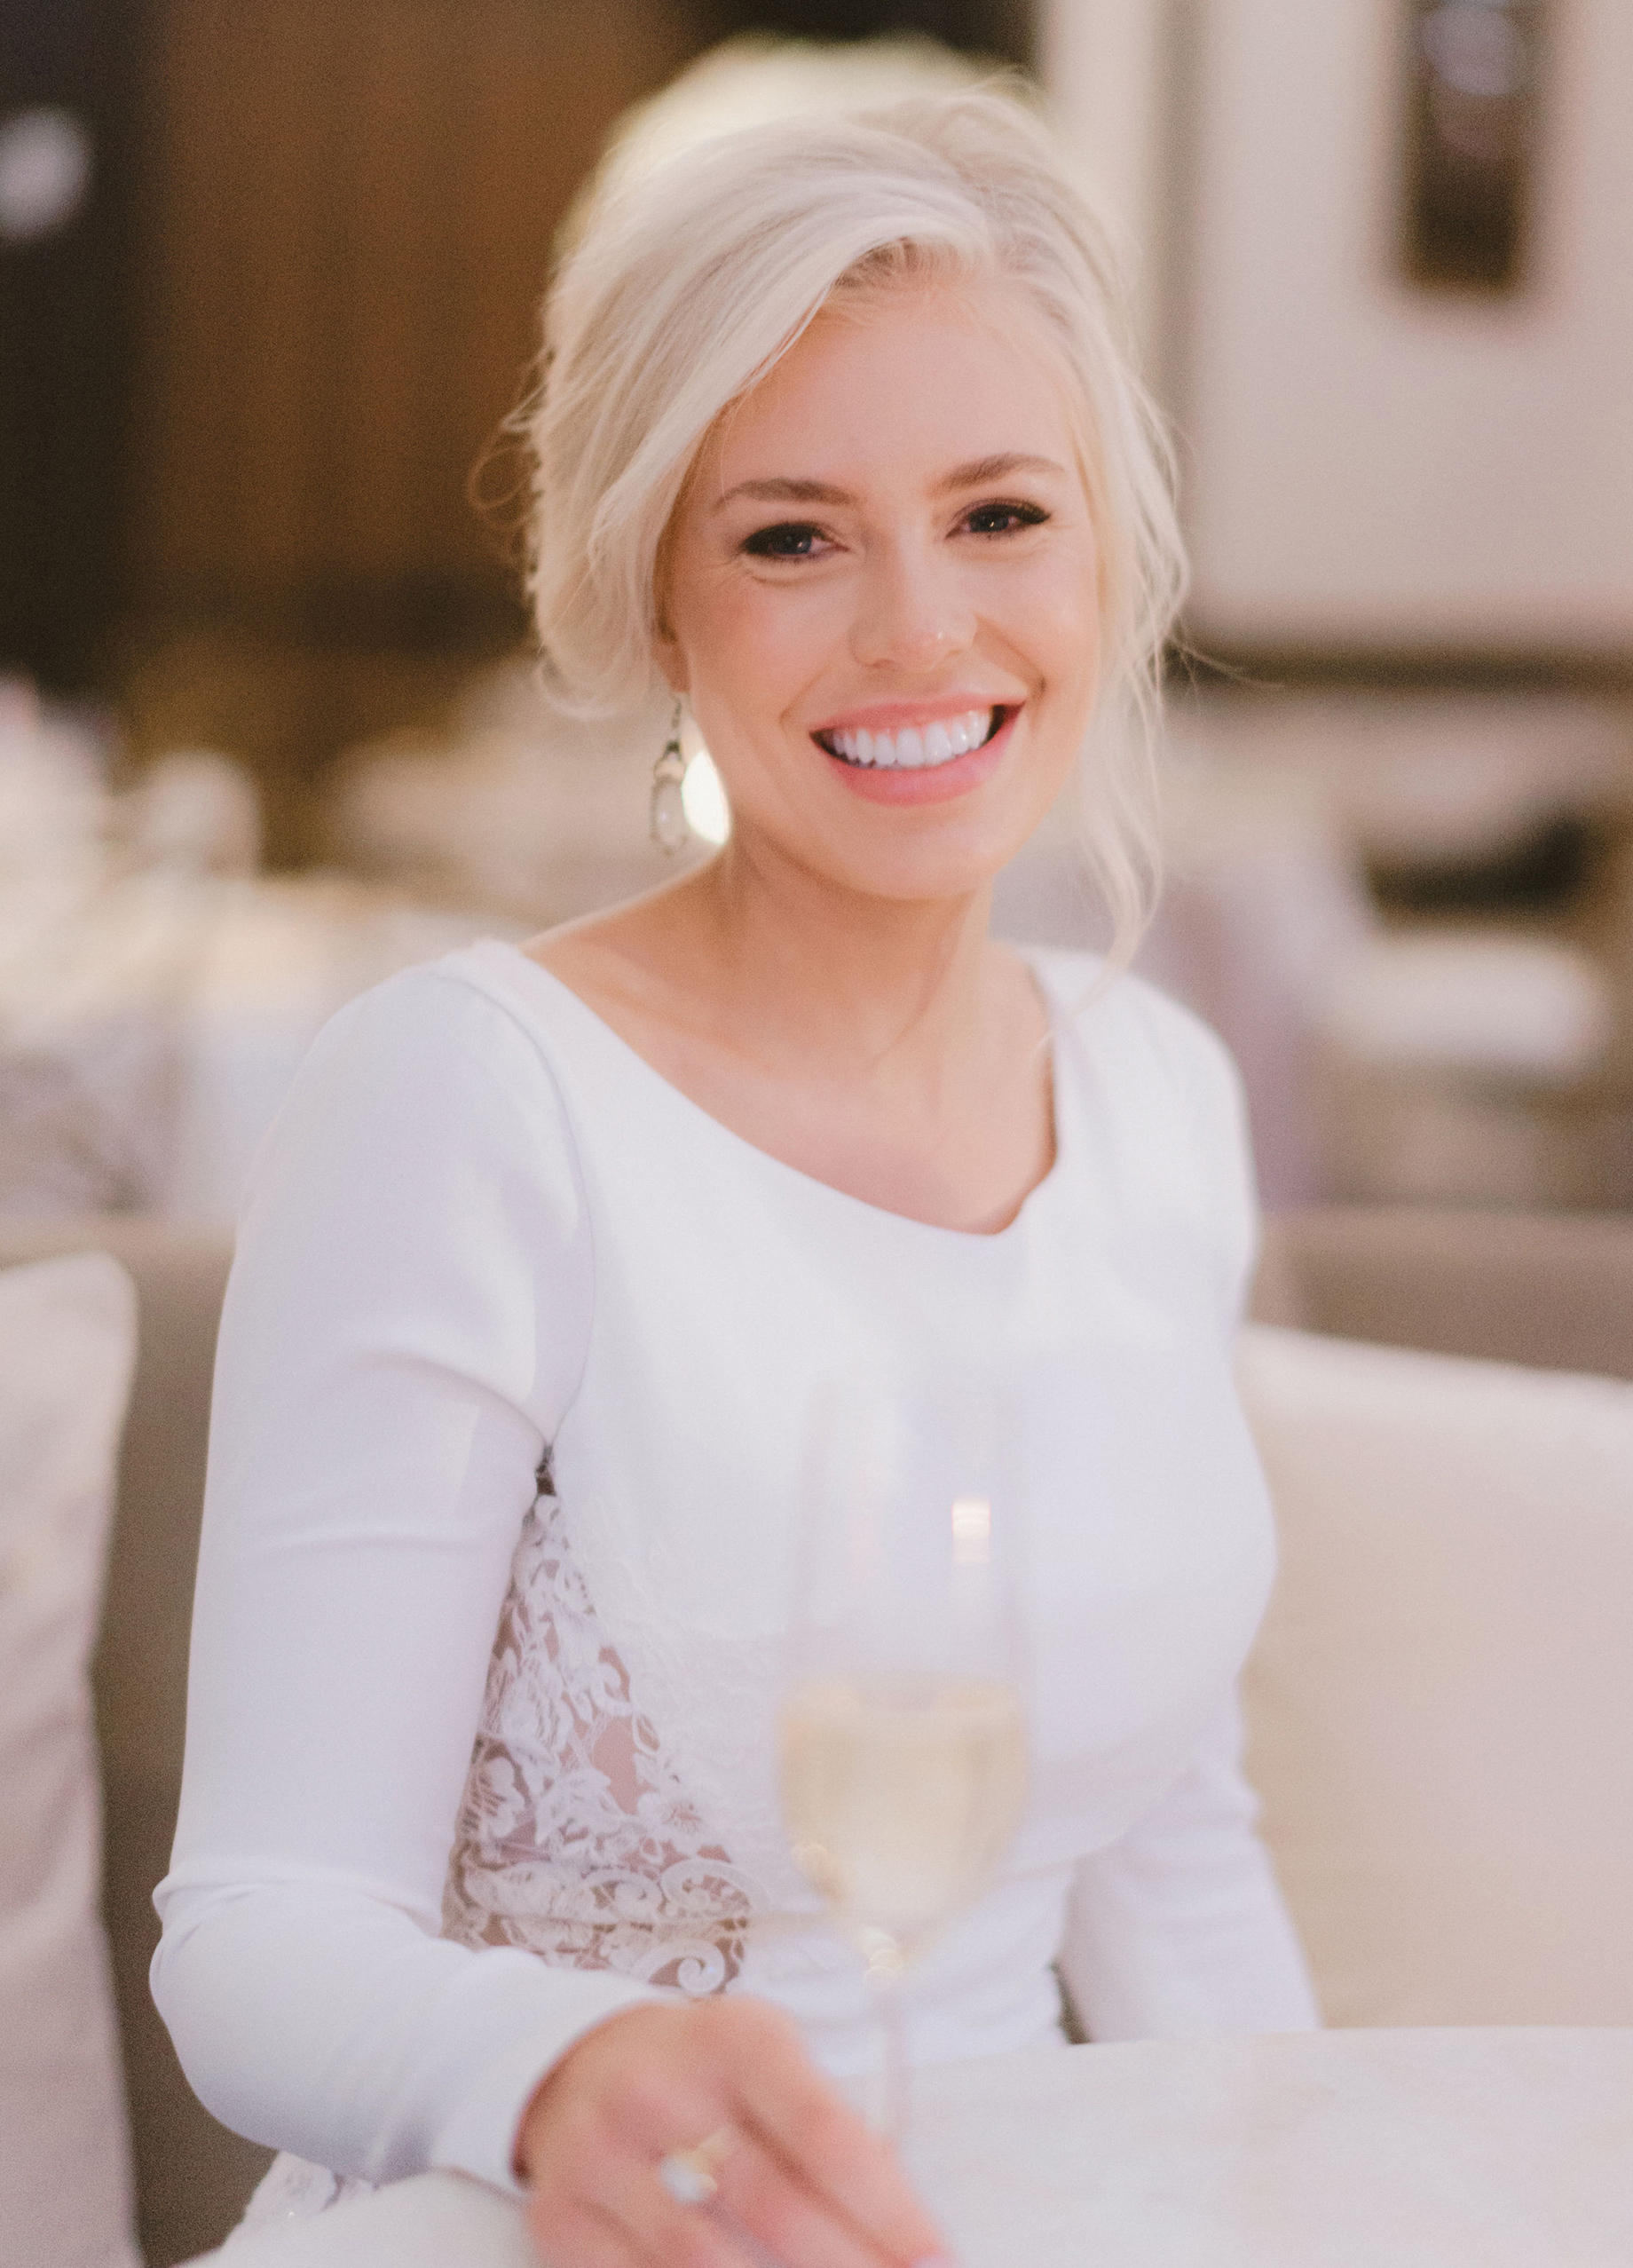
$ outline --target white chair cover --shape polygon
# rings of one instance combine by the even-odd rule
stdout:
[[[1277,1506],[1281,1577],[1245,1680],[1251,1774],[1265,1798],[1264,1827],[1316,1977],[1326,2020],[1337,2025],[1633,2025],[1633,1384],[1351,1343],[1260,1326],[1244,1333],[1241,1379]]]

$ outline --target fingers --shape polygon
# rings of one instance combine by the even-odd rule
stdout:
[[[760,2268],[752,2253],[732,2241],[725,2224],[706,2208],[677,2202],[666,2190],[660,2170],[666,2140],[673,2147],[681,2118],[690,2122],[687,2143],[695,2146],[697,2124],[713,2098],[705,2093],[683,2111],[648,2068],[623,2072],[602,2099],[580,2102],[557,2111],[549,2159],[534,2171],[528,2219],[544,2257],[556,2268],[600,2268],[603,2258],[618,2268]]]
[[[707,2195],[689,2199],[672,2191],[664,2178],[664,2162],[627,2158],[603,2173],[604,2193],[608,2209],[643,2261],[651,2260],[661,2268],[760,2268],[768,2258],[752,2233],[743,2227],[724,2197],[724,2165],[753,2147],[737,2130],[730,2127],[678,2155],[685,2161],[707,2161],[710,2170]],[[773,2268],[805,2268],[795,2255],[785,2260],[779,2256]]]
[[[888,2264],[912,2264],[945,2254],[947,2247],[909,2184],[893,2151],[809,2061],[793,2024],[775,2010],[746,2002],[736,2004],[757,2026],[752,2105],[746,2098],[739,2117],[762,2140],[816,2200],[839,2213],[875,2250],[860,2256],[869,2260],[880,2253]],[[723,2191],[732,2169],[730,2163],[721,2175]]]
[[[605,2200],[612,2217],[642,2258],[660,2261],[669,2268],[896,2268],[874,2245],[834,2217],[833,2209],[753,2137],[740,2137],[730,2153],[719,2160],[716,2190],[710,2204],[680,2204],[666,2192],[657,2169],[637,2161],[621,2166],[616,2189]]]
[[[649,2268],[899,2268],[900,2256],[881,2250],[757,2136],[737,2128],[720,2130],[681,2154],[707,2159],[715,2193],[708,2204],[680,2202],[664,2185],[661,2159],[629,2141],[627,2126],[605,2118],[580,2134],[574,2153],[575,2189],[557,2188],[558,2206],[541,2192],[535,2194],[535,2222],[550,2259],[566,2268],[581,2268],[580,2256],[569,2248],[569,2232],[584,2231],[581,2200],[592,2197],[631,2260]]]
[[[798,2263],[801,2268],[895,2268],[896,2256],[886,2254],[848,2217],[836,2218],[833,2200],[818,2193],[756,2138],[749,2137],[719,2172],[719,2203],[767,2255],[779,2262]]]
[[[648,2256],[635,2249],[614,2221],[592,2207],[572,2207],[545,2216],[530,2204],[527,2221],[543,2262],[572,2264],[572,2268],[653,2268]]]
[[[809,2061],[793,2021],[771,2006],[748,1998],[625,2011],[588,2035],[547,2077],[524,2119],[516,2164],[532,2191],[528,2219],[555,2268],[915,2268],[948,2250],[889,2150]],[[716,2193],[709,2203],[679,2201],[664,2183],[663,2161],[674,2156],[705,2175],[695,2193]]]

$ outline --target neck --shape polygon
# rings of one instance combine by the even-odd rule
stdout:
[[[802,868],[769,846],[735,839],[691,883],[726,1000],[761,1038],[843,1076],[895,1071],[923,1077],[955,1068],[977,1045],[987,954],[990,886],[951,900],[896,900],[846,889]]]

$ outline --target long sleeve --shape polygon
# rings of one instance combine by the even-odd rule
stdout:
[[[647,1994],[627,1980],[553,1968],[514,1948],[473,1951],[437,1938],[444,1878],[500,1609],[537,1466],[580,1383],[594,1296],[588,1221],[560,1103],[539,1049],[498,1005],[451,976],[411,971],[342,1013],[320,1038],[256,1164],[223,1320],[191,1662],[186,1769],[172,1869],[155,1895],[164,1926],[152,1986],[191,2083],[214,2114],[242,2134],[378,2183],[436,2164],[507,2183],[517,2119],[540,2077],[583,2030]]]
[[[1241,1770],[1241,1714],[1233,1697],[1219,1711],[1193,1760],[1144,1820],[1111,1847],[1081,1862],[1074,1874],[1060,1964],[1088,2036],[1096,2041],[1312,2029],[1321,2023],[1307,1970],[1266,1851],[1253,1829],[1258,1804]]]
[[[1310,2029],[1321,2022],[1305,1959],[1255,1822],[1259,1805],[1242,1770],[1242,1731],[1240,1706],[1233,1692],[1224,1695],[1192,1759],[1148,1814],[1116,1844],[1079,1864],[1074,1874],[1060,1964],[1078,2013],[1094,2040]],[[1166,1003],[1153,1031],[1189,1142],[1201,1224],[1216,1261],[1219,1327],[1224,1345],[1233,1344],[1243,1314],[1258,1241],[1258,1211],[1245,1103],[1237,1068],[1213,1032]]]

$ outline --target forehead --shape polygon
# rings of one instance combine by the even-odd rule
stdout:
[[[1059,360],[1038,317],[1014,288],[994,282],[967,285],[901,283],[841,296],[824,307],[761,382],[722,413],[699,455],[699,486],[717,494],[742,481],[780,477],[809,478],[847,486],[932,480],[949,467],[1010,454],[1047,457],[1070,468],[1078,456]]]

